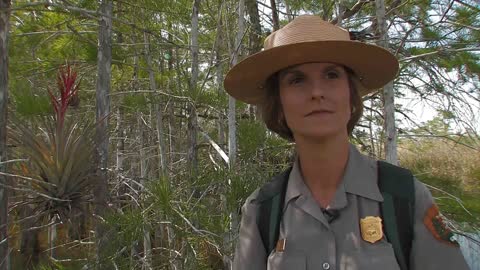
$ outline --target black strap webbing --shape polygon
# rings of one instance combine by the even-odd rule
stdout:
[[[260,190],[257,199],[259,202],[259,210],[257,213],[257,223],[267,256],[275,247],[279,235],[280,221],[283,215],[283,208],[288,179],[291,170],[291,166],[290,168],[273,178],[273,180],[263,186]]]
[[[378,165],[378,171],[379,187],[384,200],[381,204],[381,211],[383,219],[385,232],[387,240],[392,244],[397,261],[402,270],[406,270],[410,269],[409,260],[413,237],[413,228],[415,193],[413,175],[407,170],[379,160]]]

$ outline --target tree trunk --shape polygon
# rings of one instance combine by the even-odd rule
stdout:
[[[54,216],[48,221],[54,223],[48,227],[48,239],[49,255],[53,262],[56,258],[56,251],[57,231],[57,224],[56,216]]]
[[[139,90],[139,54],[136,49],[134,51],[133,62],[132,91],[134,92]],[[132,267],[138,263],[134,260],[140,258],[139,251],[140,253],[138,241],[135,239],[132,244],[130,251],[130,267]],[[135,113],[135,118],[137,121],[137,125],[133,124],[135,132],[131,130],[132,136],[136,137],[135,133],[136,134],[138,135],[138,122],[140,118],[140,113]],[[132,37],[133,44],[137,42],[136,37],[134,34]],[[134,165],[136,166],[132,166],[131,170],[135,170],[138,166]]]
[[[336,1],[335,3],[337,16],[336,25],[340,27],[342,27],[343,20],[343,16],[345,8],[343,1]]]
[[[167,163],[167,159],[166,146],[164,138],[164,134],[166,134],[163,121],[164,114],[163,113],[163,108],[162,103],[157,103],[154,105],[154,109],[156,114],[156,128],[158,144],[159,158],[159,162],[160,178],[163,178],[168,177]]]
[[[293,20],[293,16],[292,16],[289,3],[287,3],[286,1],[284,2],[287,15],[288,22],[291,22]]]
[[[38,221],[34,216],[34,205],[25,205],[20,213],[20,218],[25,220],[21,223],[21,227],[22,232],[21,234],[20,253],[22,257],[22,261],[24,262],[23,267],[26,269],[33,269],[38,265],[41,249],[40,251],[39,234],[39,230],[33,229],[31,227],[35,227]]]
[[[117,207],[122,210],[125,205],[124,204],[123,199],[127,191],[127,187],[124,183],[123,177],[124,167],[125,154],[124,153],[125,149],[125,145],[126,131],[123,121],[123,115],[124,113],[121,106],[117,106],[116,117],[117,115],[115,131],[117,138],[115,153],[116,159],[116,170],[118,187],[117,192],[117,197],[121,200]],[[118,31],[117,37],[117,41],[120,45],[124,42],[123,33]],[[116,3],[118,11],[122,10],[122,2],[120,1]],[[123,101],[120,99],[120,103]]]
[[[117,138],[116,151],[116,161],[117,181],[119,186],[117,196],[119,198],[124,198],[125,194],[127,191],[126,186],[123,182],[124,163],[125,155],[124,157],[126,132],[123,123],[123,111],[120,106],[117,109],[117,115],[116,134]],[[119,208],[123,208],[123,203],[120,203]]]
[[[199,68],[199,57],[198,59],[199,51],[198,37],[199,33],[199,14],[200,0],[194,0],[193,11],[192,9],[191,30],[191,55],[192,59],[191,72],[191,76],[190,87],[192,91],[196,91],[196,85],[198,80]]]
[[[245,0],[246,11],[250,20],[250,25],[252,25],[252,29],[249,32],[249,43],[248,54],[251,55],[261,51],[263,47],[263,39],[262,30],[258,8],[258,4],[256,0]],[[255,105],[248,104],[249,111],[249,115],[250,119],[254,120],[257,114]],[[284,4],[288,7],[287,3]]]
[[[225,39],[224,26],[223,21],[224,5],[221,5],[218,19],[217,30],[217,37],[214,52],[215,50],[216,72],[215,78],[216,76],[217,95],[220,97],[225,95],[225,92],[223,88],[223,82],[224,74],[223,76],[224,66],[222,60],[222,54],[225,50]],[[231,244],[230,240],[231,236],[230,230],[225,230],[223,237],[223,247],[225,250],[223,258],[224,270],[230,270],[232,264],[230,248]],[[225,111],[221,107],[218,111],[217,127],[218,129],[218,143],[222,149],[226,146],[225,129]],[[221,212],[228,213],[227,201],[226,197],[222,194],[227,194],[227,190],[228,186],[226,184],[220,197],[220,202]]]
[[[138,123],[139,148],[140,170],[140,183],[144,188],[148,182],[146,180],[148,176],[147,175],[148,168],[147,167],[147,159],[145,149],[145,134],[142,113],[138,113],[137,119]],[[142,270],[148,270],[152,269],[151,264],[151,244],[150,231],[144,226],[143,237],[143,259]]]
[[[108,127],[108,119],[110,108],[110,99],[109,94],[111,85],[112,39],[112,26],[113,4],[113,0],[101,0],[100,9],[99,32],[98,37],[99,41],[98,52],[98,74],[96,90],[96,119],[97,123],[96,130],[96,160],[98,165],[97,170],[97,183],[94,190],[95,208],[95,214],[100,217],[104,216],[107,210],[108,182],[108,176],[107,172],[108,162],[108,146],[109,142]],[[106,236],[105,226],[102,222],[102,218],[98,218],[96,225],[97,259],[101,260],[101,253],[108,240]],[[110,267],[102,265],[101,268],[104,269]]]
[[[235,99],[229,95],[228,123],[229,135],[229,162],[230,168],[234,168],[235,164],[236,154],[237,150],[236,137],[236,114]],[[245,20],[244,16],[245,10],[245,0],[239,0],[238,5],[238,26],[236,40],[233,54],[232,65],[236,65],[239,61],[239,57],[241,50],[241,46],[243,34],[245,30]],[[271,1],[274,2],[274,0]]]
[[[370,110],[370,116],[368,121],[369,125],[370,144],[371,145],[370,156],[376,159],[377,159],[378,155],[376,152],[376,147],[374,137],[373,123],[374,115],[373,110]],[[370,101],[371,107],[372,107],[373,102]]]
[[[158,143],[159,157],[159,164],[160,178],[167,176],[166,153],[166,148],[165,144],[164,137],[163,112],[161,106],[161,100],[157,100],[154,106],[154,110],[156,115],[156,127]],[[145,53],[148,71],[149,73],[150,87],[152,91],[156,92],[157,88],[155,78],[155,76],[152,65],[152,59],[149,46],[149,40],[146,33],[144,33]]]
[[[164,181],[169,184],[169,182],[167,155],[165,140],[165,129],[163,121],[163,99],[159,94],[154,103],[153,109],[155,116],[155,122],[158,145],[158,172],[159,181]],[[150,82],[150,89],[155,92],[157,92],[157,84],[155,80],[155,74],[153,70],[152,57],[150,49],[150,42],[146,32],[143,34],[145,46],[145,55]],[[167,226],[162,224],[160,225],[156,225],[153,233],[154,239],[153,246],[156,248],[164,248],[163,240],[166,234]],[[151,247],[152,244],[149,238],[148,241],[144,241],[145,247],[149,243]],[[163,69],[163,59],[160,65],[160,73]]]
[[[387,161],[393,164],[398,164],[397,147],[397,142],[395,120],[394,94],[393,87],[393,80],[383,87],[384,115],[384,128],[386,137],[385,146],[385,157]],[[378,45],[387,49],[388,49],[388,36],[386,20],[385,15],[385,4],[384,0],[375,0],[376,8],[376,13],[379,38],[377,42]]]
[[[175,144],[176,140],[175,139],[174,134],[176,134],[174,108],[174,99],[170,99],[168,103],[168,117],[169,159],[169,163],[168,163],[170,171],[173,171],[174,158],[175,148],[176,150]],[[175,238],[175,233],[171,225],[166,224],[163,231],[167,232],[166,233],[168,248],[170,250],[168,259],[171,262],[168,269],[175,270],[181,269],[181,262],[178,258],[176,251]],[[173,64],[174,52],[171,46],[168,51],[169,57],[167,63],[167,67],[170,75],[174,68]],[[173,88],[175,84],[173,81],[173,78],[168,78],[167,85],[167,90],[173,93]],[[173,39],[171,34],[172,30],[171,22],[167,22],[167,27],[169,32],[168,39],[171,43]],[[170,185],[171,178],[168,178],[167,184]],[[166,216],[166,220],[170,217]]]
[[[0,172],[6,172],[7,163],[1,163],[7,161],[7,117],[8,95],[8,39],[9,25],[10,7],[11,5],[10,0],[0,0]],[[0,174],[0,270],[5,270],[10,269],[8,238],[8,191],[5,187],[7,184],[7,177]]]
[[[171,167],[174,162],[175,144],[175,139],[173,135],[176,134],[175,131],[174,103],[174,99],[170,98],[171,99],[167,102],[168,118],[168,137],[169,149],[168,160],[169,170],[172,171],[173,169]],[[167,68],[170,75],[173,71],[173,63],[174,53],[173,48],[170,47],[168,50],[168,55]],[[175,84],[173,82],[173,78],[169,77],[167,80],[167,91],[173,92],[173,88]],[[171,22],[167,22],[167,27],[169,32],[168,35],[168,41],[173,43],[172,33],[171,35],[172,29]]]
[[[272,12],[273,32],[279,30],[280,26],[278,13],[276,4],[275,0],[270,0]]]
[[[215,50],[216,56],[216,75],[217,94],[219,97],[225,95],[223,88],[223,79],[224,77],[223,72],[224,66],[221,57],[223,50],[224,38],[223,29],[223,25],[221,22],[222,19],[220,18],[219,26],[221,26],[217,28],[217,33],[218,37]],[[218,109],[217,129],[218,127],[218,143],[221,147],[225,147],[226,143],[225,135],[224,120],[225,120],[224,115],[224,109]]]
[[[193,103],[188,105],[188,138],[189,144],[187,154],[188,166],[192,177],[196,176],[198,163],[197,158],[197,136],[198,122],[196,110],[195,100],[197,89],[197,83],[199,71],[199,61],[198,56],[199,52],[198,37],[199,33],[198,24],[199,17],[198,19],[199,12],[200,0],[195,0],[193,5],[192,18],[191,41],[191,52],[192,62],[191,69],[192,71],[190,85],[190,90],[192,91]]]
[[[228,131],[229,139],[228,143],[229,165],[230,169],[235,169],[236,159],[237,146],[236,137],[236,114],[235,99],[231,96],[229,96],[228,121]],[[236,39],[233,54],[232,65],[238,64],[239,59],[239,53],[240,55],[243,34],[245,30],[245,0],[238,0],[238,26]],[[229,213],[230,219],[230,236],[225,237],[224,242],[227,243],[229,242],[233,244],[235,237],[232,235],[236,233],[239,218],[236,212]],[[224,258],[225,269],[231,269],[232,265],[231,260],[227,260],[227,258]],[[229,186],[231,183],[231,179],[229,179]]]
[[[249,31],[249,49],[248,54],[250,55],[261,51],[262,47],[262,30],[261,26],[259,13],[258,8],[258,4],[256,0],[245,0],[246,7],[248,16],[250,20],[252,27],[251,31]]]

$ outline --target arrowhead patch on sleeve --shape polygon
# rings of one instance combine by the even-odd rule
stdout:
[[[424,223],[427,228],[432,234],[436,239],[447,244],[452,245],[457,247],[459,246],[458,242],[453,239],[454,234],[448,227],[440,214],[437,206],[434,203],[427,211],[424,218]]]

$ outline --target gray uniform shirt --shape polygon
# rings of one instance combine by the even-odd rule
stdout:
[[[288,269],[301,270],[306,269],[355,270],[366,269],[399,270],[391,244],[384,238],[372,244],[362,239],[360,228],[360,219],[370,216],[381,217],[379,204],[383,199],[377,184],[377,166],[375,160],[363,155],[352,145],[349,152],[349,158],[343,178],[327,210],[338,210],[338,217],[329,223],[318,204],[303,180],[297,160],[290,174],[285,199],[284,212],[280,227],[279,239],[285,239],[285,249],[280,252],[274,250],[269,256],[265,252],[256,222],[257,205],[255,200],[258,190],[251,195],[243,206],[239,237],[233,264],[233,270],[281,270]],[[469,269],[459,248],[436,239],[423,223],[425,213],[434,203],[431,194],[421,182],[415,179],[415,215],[414,234],[410,262],[411,270]]]

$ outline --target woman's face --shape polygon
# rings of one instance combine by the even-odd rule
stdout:
[[[299,65],[280,71],[279,76],[279,84],[280,98],[286,122],[293,134],[295,142],[301,137],[316,140],[333,136],[343,136],[348,137],[347,124],[351,116],[350,95],[348,74],[344,68],[340,65],[329,63],[309,63]]]

